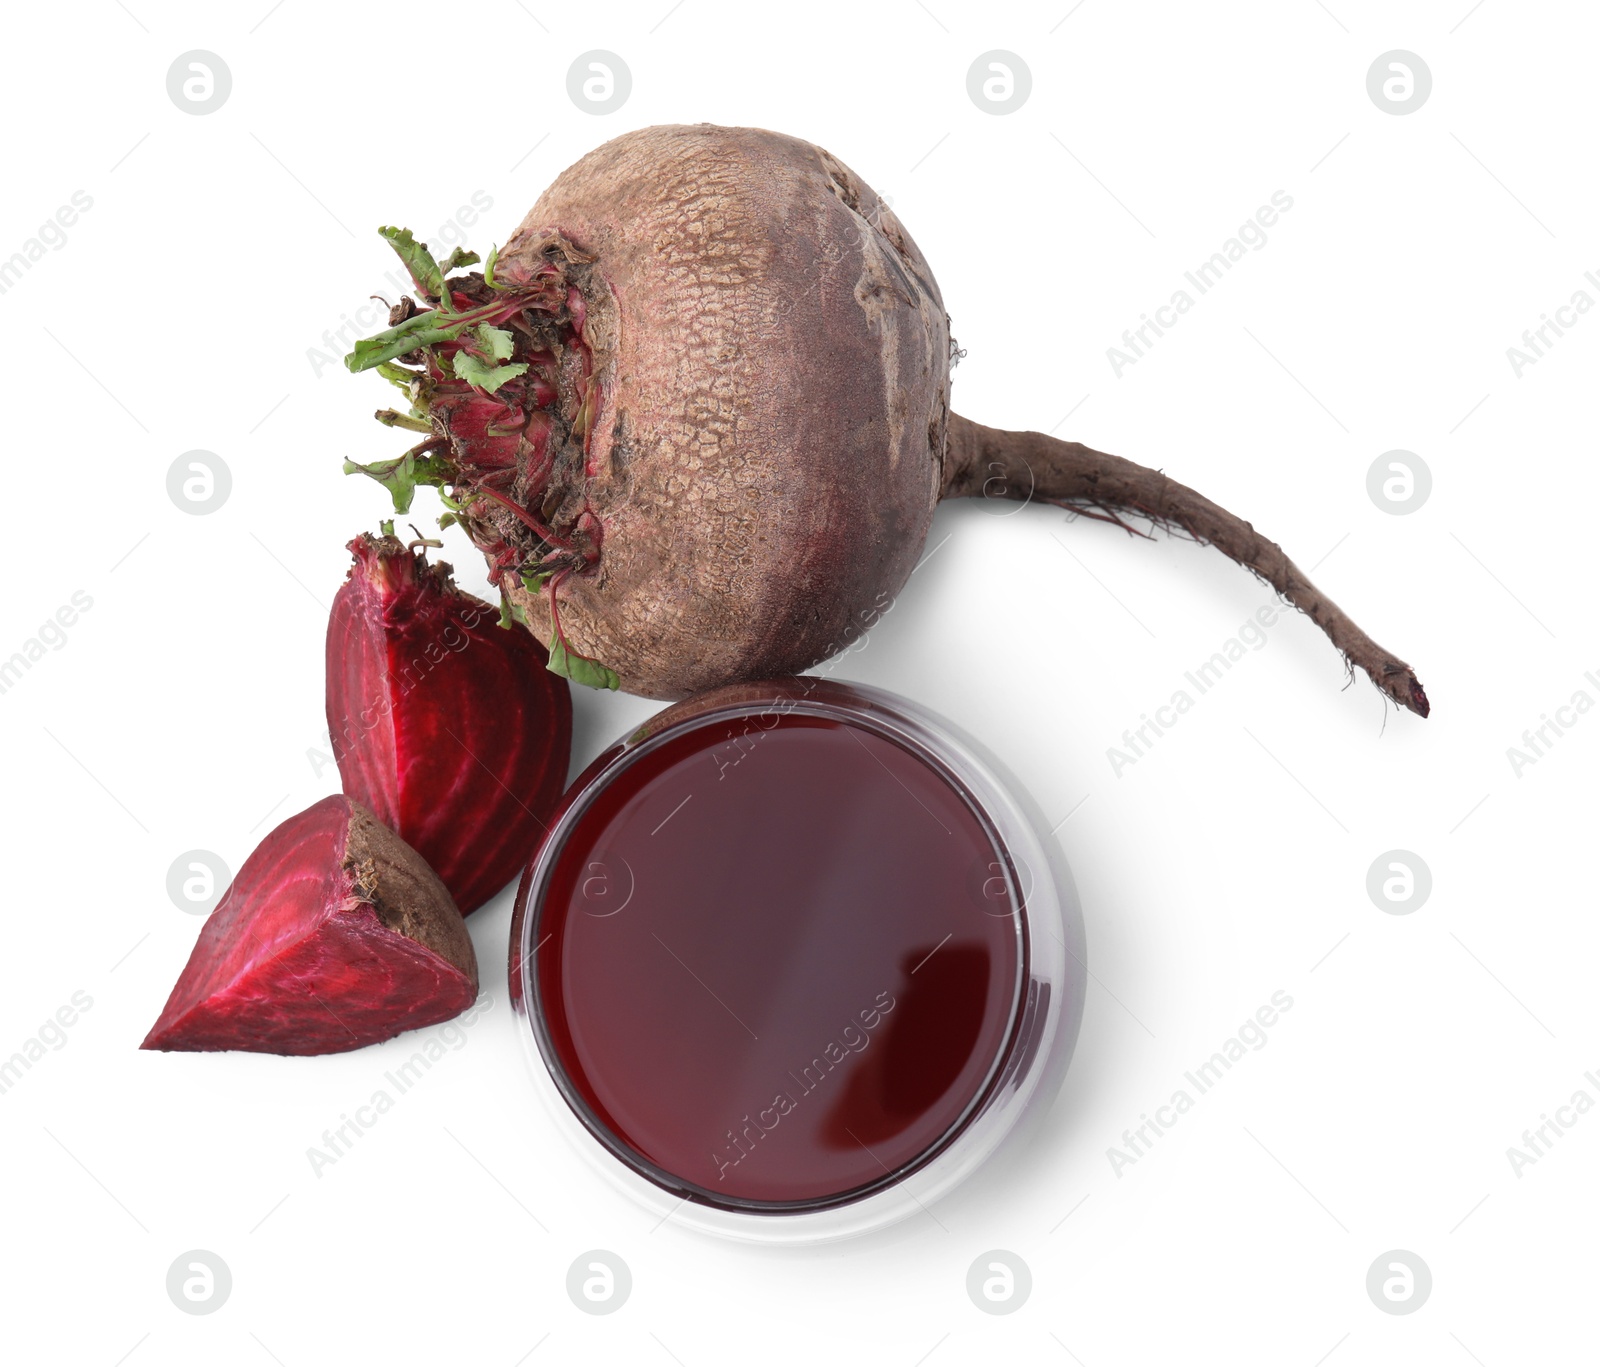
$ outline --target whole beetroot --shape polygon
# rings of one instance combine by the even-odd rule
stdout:
[[[427,434],[406,456],[361,469],[388,484],[401,511],[419,482],[450,490],[451,516],[487,554],[492,578],[551,652],[551,668],[582,681],[669,699],[729,681],[800,672],[853,641],[907,580],[941,497],[1033,498],[1120,523],[1127,514],[1214,544],[1310,616],[1391,700],[1426,717],[1429,701],[1409,666],[1374,643],[1274,545],[1239,518],[1161,473],[1071,442],[983,427],[949,411],[949,325],[931,269],[890,208],[840,161],[811,143],[763,130],[699,125],[640,129],[599,147],[561,174],[482,273],[449,274],[479,259],[458,250],[439,264],[403,230],[382,230],[408,265],[428,308],[402,299],[386,332],[357,344],[346,365],[378,369],[411,399],[410,413],[380,412],[380,420]]]
[[[378,538],[363,534],[348,544],[355,562],[332,604],[326,640],[326,703],[329,732],[345,793],[363,803],[428,861],[465,915],[489,900],[519,873],[537,845],[565,785],[571,744],[572,714],[569,685],[548,671],[546,651],[524,630],[502,628],[495,608],[455,586],[447,563],[429,564],[424,552],[387,534]]]

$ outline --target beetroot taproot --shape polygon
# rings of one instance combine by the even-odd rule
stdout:
[[[143,1043],[145,1049],[180,1051],[240,1050],[305,1056],[349,1050],[454,1017],[475,1001],[479,985],[476,958],[462,918],[445,888],[421,857],[357,801],[335,794],[277,826],[252,853],[206,923],[162,1014]]]
[[[380,411],[380,421],[425,434],[404,456],[370,465],[345,464],[382,480],[403,512],[419,483],[450,490],[450,514],[488,557],[491,578],[551,652],[551,668],[584,682],[670,699],[726,682],[801,672],[846,647],[880,615],[916,564],[936,505],[944,497],[1034,499],[1123,524],[1131,516],[1214,545],[1300,607],[1393,702],[1426,716],[1430,705],[1411,667],[1377,645],[1251,525],[1155,470],[1045,435],[985,428],[950,412],[950,326],[932,270],[893,212],[850,168],[811,143],[767,131],[700,124],[630,131],[582,157],[546,190],[509,241],[476,271],[451,275],[479,258],[458,248],[440,263],[404,229],[381,230],[407,264],[426,307],[402,298],[383,333],[355,344],[348,368],[375,369],[407,394],[410,412]]]
[[[518,875],[541,838],[566,782],[573,717],[568,683],[546,669],[546,651],[527,631],[499,626],[496,609],[455,586],[447,563],[428,564],[424,550],[364,534],[348,544],[355,562],[333,602],[326,640],[326,707],[330,735],[345,793],[364,804],[428,861],[465,915],[482,905]]]

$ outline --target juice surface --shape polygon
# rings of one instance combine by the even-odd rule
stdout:
[[[979,1098],[1011,1034],[1020,974],[1020,922],[1000,852],[983,821],[949,780],[912,752],[864,727],[794,714],[782,717],[720,719],[672,739],[624,767],[584,813],[558,857],[535,930],[534,970],[546,1043],[587,1123],[630,1160],[714,1203],[824,1204],[892,1180],[936,1152]]]

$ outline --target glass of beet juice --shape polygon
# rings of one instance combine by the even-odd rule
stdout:
[[[600,756],[573,785],[519,889],[512,928],[510,986],[542,1089],[561,1125],[616,1183],[654,1209],[705,1231],[762,1242],[810,1242],[862,1233],[916,1212],[966,1177],[1030,1116],[1041,1116],[1059,1085],[1081,1018],[1085,974],[1081,922],[1069,877],[1051,859],[1019,802],[969,740],[902,698],[864,686],[805,677],[727,686],[670,707]]]

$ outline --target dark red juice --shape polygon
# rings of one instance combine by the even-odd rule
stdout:
[[[558,1084],[586,1125],[619,1157],[657,1182],[700,1201],[738,1208],[811,1209],[858,1197],[901,1178],[939,1152],[981,1103],[1013,1036],[1022,973],[1021,924],[1009,864],[988,823],[936,763],[867,726],[793,713],[716,719],[643,748],[593,796],[549,866],[532,933],[536,1032]]]

